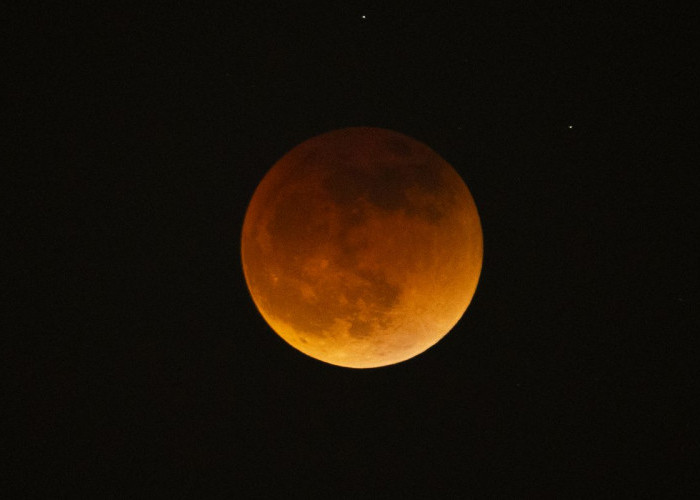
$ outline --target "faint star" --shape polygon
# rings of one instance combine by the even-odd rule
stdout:
[[[571,129],[573,128],[573,125],[569,125],[568,128]]]

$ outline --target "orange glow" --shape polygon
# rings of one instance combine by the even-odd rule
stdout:
[[[251,295],[262,316],[279,336],[301,352],[325,362],[346,367],[367,368],[393,364],[412,358],[438,342],[460,319],[474,295],[482,265],[483,241],[479,217],[471,194],[455,170],[434,151],[418,141],[389,130],[363,127],[337,130],[313,138],[294,148],[273,166],[254,193],[244,220],[241,245],[243,270]]]

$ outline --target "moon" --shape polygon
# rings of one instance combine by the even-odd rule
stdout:
[[[292,347],[320,361],[349,368],[372,368],[403,362],[423,352],[444,337],[463,316],[475,292],[482,266],[483,238],[479,215],[470,191],[454,168],[432,149],[417,140],[391,130],[369,127],[353,127],[328,132],[300,143],[274,164],[255,190],[244,218],[241,241],[241,257],[245,279],[255,305],[270,327]]]

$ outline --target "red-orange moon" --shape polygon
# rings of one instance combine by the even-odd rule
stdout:
[[[368,368],[394,364],[412,358],[437,343],[461,318],[474,295],[482,266],[483,244],[481,224],[474,201],[462,178],[441,156],[423,143],[399,133],[381,128],[357,127],[332,131],[312,138],[293,148],[272,167],[254,192],[244,220],[241,245],[243,272],[252,297],[263,318],[281,338],[298,350],[321,361],[345,367]]]

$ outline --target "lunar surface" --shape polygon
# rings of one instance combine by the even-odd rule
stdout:
[[[337,130],[312,138],[296,147],[278,161],[259,184],[248,207],[243,226],[241,247],[244,275],[253,300],[265,320],[279,336],[296,349],[321,361],[350,368],[369,368],[393,364],[412,358],[437,343],[462,317],[474,294],[482,266],[483,242],[481,226],[475,203],[465,183],[451,166],[427,145],[394,131],[363,127]]]

